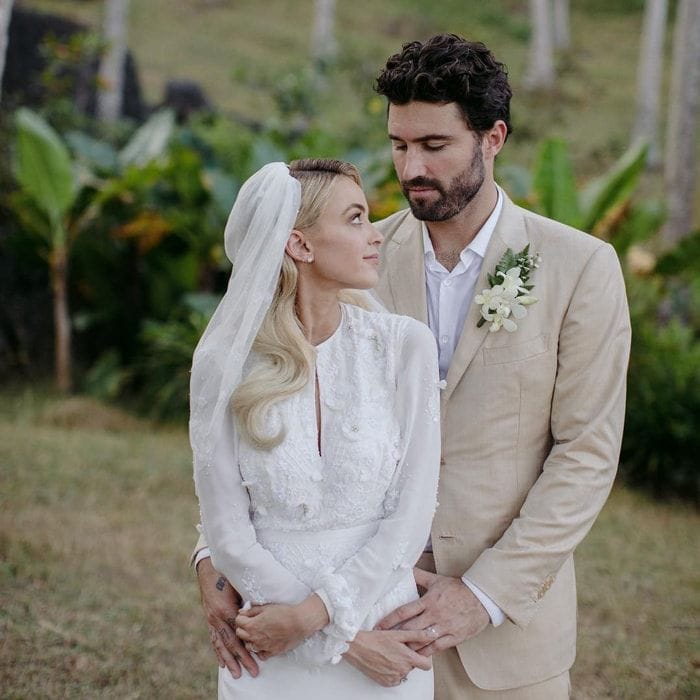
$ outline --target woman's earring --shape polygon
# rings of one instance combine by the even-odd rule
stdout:
[[[309,256],[306,258],[306,262],[311,263],[312,263],[314,259],[313,256]]]

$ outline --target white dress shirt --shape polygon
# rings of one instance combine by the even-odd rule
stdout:
[[[435,336],[438,347],[440,378],[445,379],[454,353],[460,338],[466,317],[475,295],[475,286],[480,273],[486,251],[503,206],[503,194],[497,186],[497,202],[491,214],[469,245],[461,251],[459,261],[452,271],[448,271],[442,264],[437,261],[427,225],[423,222],[422,227],[425,261],[426,294],[429,326]],[[462,577],[463,582],[468,586],[486,609],[494,626],[500,625],[505,619],[504,613],[487,595],[465,577]],[[429,538],[426,551],[432,551],[432,543]]]

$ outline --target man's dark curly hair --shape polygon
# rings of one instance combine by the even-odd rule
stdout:
[[[506,66],[495,59],[487,47],[481,42],[470,42],[454,34],[439,34],[422,43],[415,41],[404,44],[401,52],[390,57],[376,81],[375,90],[394,104],[402,105],[414,100],[429,102],[454,102],[458,104],[469,128],[481,134],[493,127],[496,120],[503,120],[511,134],[510,109],[511,88],[508,83]]]

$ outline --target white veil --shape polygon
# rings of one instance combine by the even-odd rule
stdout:
[[[243,184],[230,213],[225,230],[225,251],[233,266],[226,293],[220,302],[194,352],[190,388],[190,417],[189,428],[196,482],[199,471],[208,472],[212,465],[214,451],[221,437],[225,422],[234,420],[228,411],[229,402],[242,377],[243,366],[273,298],[277,286],[286,243],[293,228],[299,208],[301,196],[301,183],[291,175],[285,163],[271,163],[264,166]]]

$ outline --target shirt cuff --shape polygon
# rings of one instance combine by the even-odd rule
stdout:
[[[196,573],[199,562],[206,558],[211,558],[211,553],[209,547],[204,547],[198,551],[195,556],[194,563],[194,568]]]
[[[490,617],[493,626],[497,627],[505,621],[505,615],[498,605],[493,602],[490,597],[464,576],[461,580],[474,594],[486,610]]]

